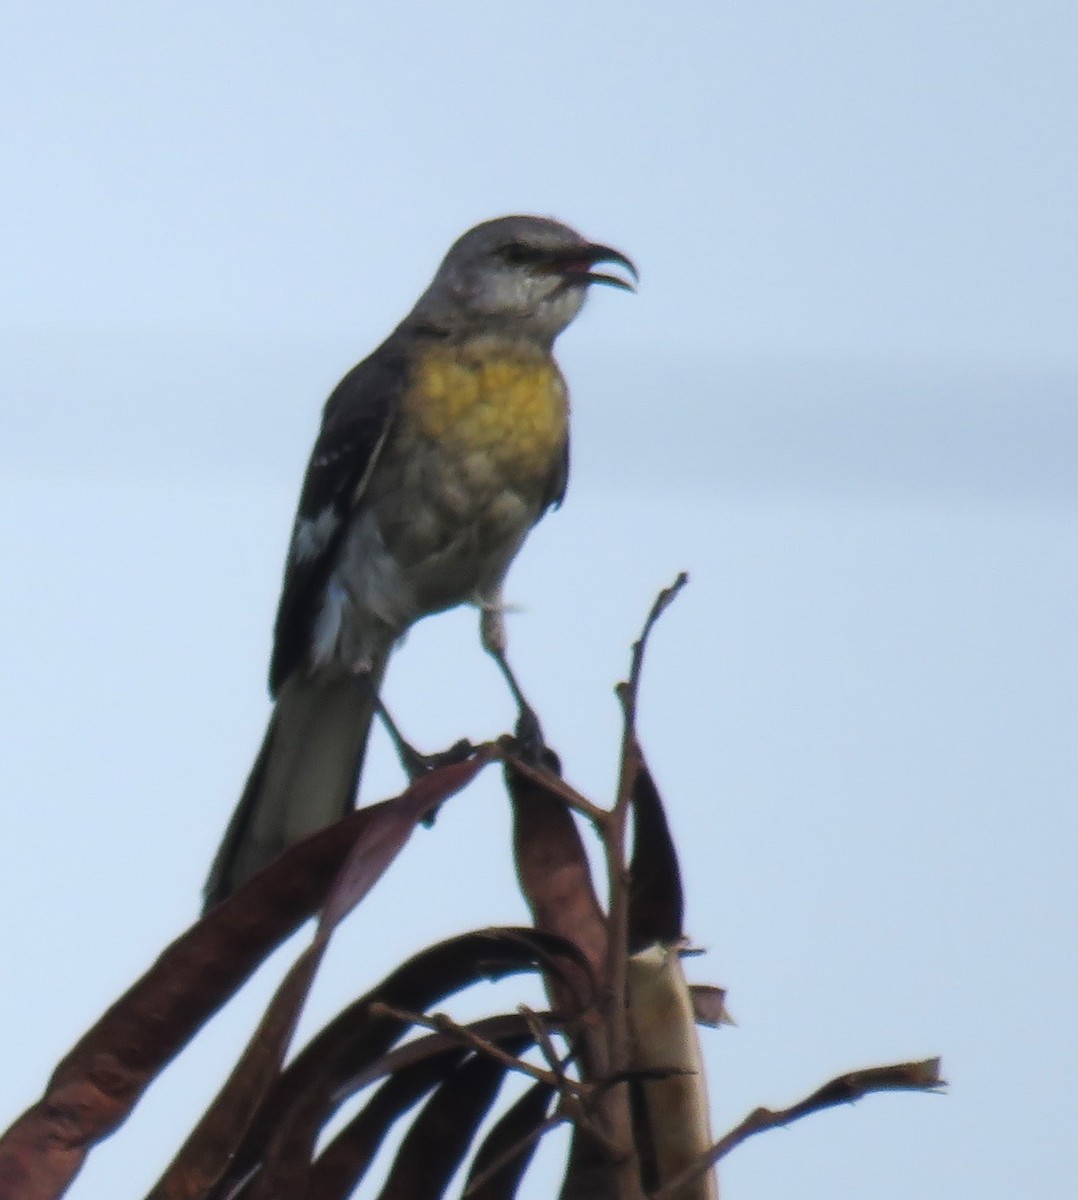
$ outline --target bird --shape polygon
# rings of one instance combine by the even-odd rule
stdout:
[[[509,568],[534,524],[564,499],[569,469],[569,391],[552,353],[555,340],[580,312],[592,284],[634,291],[639,274],[628,256],[547,216],[513,215],[482,222],[456,239],[411,311],[381,345],[348,372],[329,396],[304,478],[287,554],[268,679],[273,708],[264,738],[203,890],[207,912],[292,844],[347,814],[353,808],[372,718],[380,712],[400,748],[406,747],[378,699],[390,652],[412,626],[422,618],[466,604],[478,608],[481,645],[496,661],[520,708],[518,731],[541,740],[539,725],[508,665],[502,586]],[[411,771],[422,770],[423,758],[413,752],[404,759]]]

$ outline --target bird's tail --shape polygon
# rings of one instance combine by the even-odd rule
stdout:
[[[369,675],[339,678],[326,682],[297,673],[282,686],[263,743],[213,864],[204,891],[205,911],[215,906],[291,844],[345,815],[353,806],[385,662],[384,658]]]

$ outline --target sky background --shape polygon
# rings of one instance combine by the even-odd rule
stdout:
[[[1062,0],[618,4],[8,3],[0,46],[3,272],[0,278],[2,756],[0,1125],[36,1098],[57,1058],[195,915],[204,874],[263,732],[270,631],[294,502],[324,396],[411,306],[451,241],[475,221],[515,210],[552,214],[633,255],[643,274],[639,297],[602,291],[558,346],[574,397],[574,456],[569,501],[534,533],[510,577],[512,658],[573,781],[600,802],[610,797],[619,727],[611,690],[654,593],[684,567],[693,581],[654,634],[641,703],[641,730],[682,851],[690,933],[712,953],[691,963],[693,978],[726,985],[738,1028],[704,1033],[718,1134],[759,1103],[780,1107],[852,1067],[943,1054],[948,1096],[878,1096],[742,1146],[722,1172],[728,1199],[1071,1196],[1078,1163],[1074,1137],[1078,658],[1078,346],[1077,9]],[[524,917],[507,857],[506,806],[491,772],[418,837],[337,941],[303,1025],[308,1032],[402,956],[453,931]],[[116,1137],[93,1153],[70,1194],[80,1200],[142,1196],[200,1111],[285,965],[279,956],[168,1072]],[[511,703],[475,639],[474,614],[458,611],[421,624],[393,663],[386,691],[400,723],[423,747],[498,734],[512,722]],[[401,780],[381,742],[363,779],[366,800],[395,793]],[[549,1195],[549,1161],[527,1195]],[[515,996],[481,993],[475,1012]]]

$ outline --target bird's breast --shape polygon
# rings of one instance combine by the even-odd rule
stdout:
[[[481,344],[434,347],[420,358],[402,404],[403,416],[420,436],[443,447],[447,453],[482,464],[502,477],[504,484],[524,486],[547,479],[562,453],[568,431],[568,400],[563,378],[549,355]]]

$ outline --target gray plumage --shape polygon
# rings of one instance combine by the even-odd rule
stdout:
[[[550,351],[556,337],[578,313],[592,282],[631,288],[624,278],[592,270],[598,262],[615,261],[636,276],[625,256],[549,219],[517,215],[484,223],[463,235],[450,249],[427,290],[391,336],[342,380],[326,404],[321,429],[307,469],[291,540],[276,625],[269,684],[276,703],[262,747],[211,870],[205,893],[207,907],[217,903],[290,844],[345,814],[353,805],[375,701],[392,647],[413,623],[427,615],[466,603],[480,608],[482,642],[507,674],[501,592],[504,576],[532,525],[564,495],[568,463],[568,396]]]

